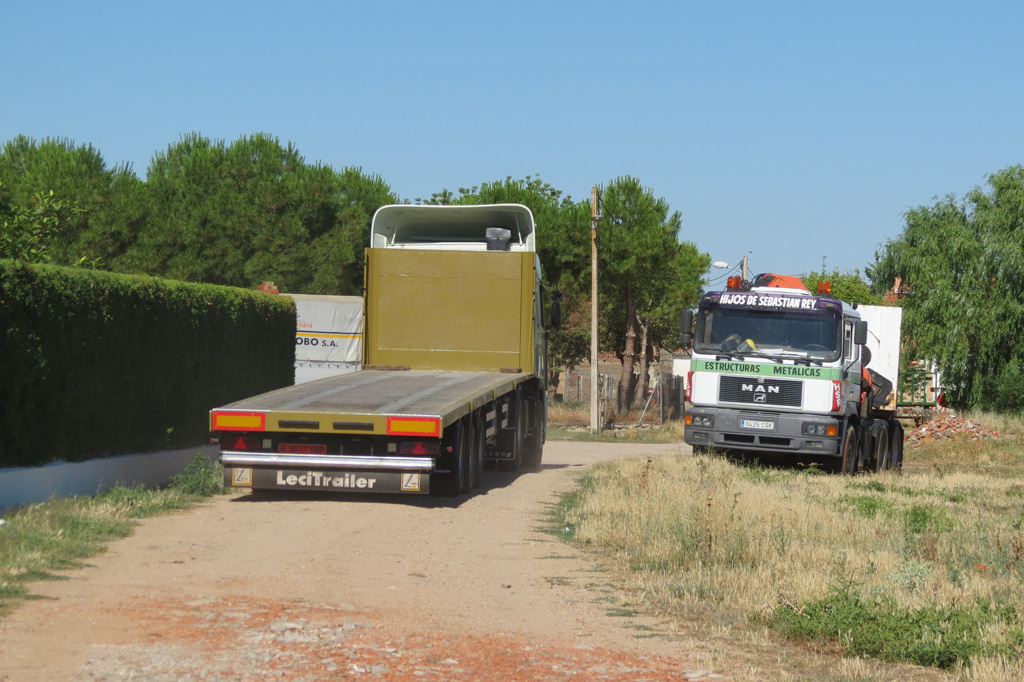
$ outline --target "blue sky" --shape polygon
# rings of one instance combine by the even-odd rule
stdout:
[[[985,185],[987,175],[1024,161],[1024,51],[1021,47],[1024,3],[1010,0],[966,2],[689,2],[377,2],[314,1],[226,3],[215,0],[166,2],[8,2],[0,51],[0,143],[19,135],[67,138],[99,148],[109,166],[127,162],[143,178],[152,156],[191,132],[229,141],[260,131],[294,143],[308,161],[380,175],[403,200],[506,178],[536,175],[578,200],[619,175],[633,175],[682,214],[683,238],[716,259],[735,264],[747,254],[752,272],[804,273],[819,269],[864,270],[880,244],[901,234],[906,209]]]

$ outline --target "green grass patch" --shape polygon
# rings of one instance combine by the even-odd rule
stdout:
[[[887,515],[892,515],[895,511],[895,505],[891,502],[881,497],[870,495],[853,495],[840,498],[840,502],[846,505],[858,516],[866,518],[874,518],[880,514]]]
[[[932,604],[913,610],[901,609],[890,598],[865,596],[853,582],[834,586],[820,599],[805,602],[798,607],[786,604],[777,607],[768,619],[771,626],[791,638],[826,639],[838,642],[850,656],[868,656],[888,661],[905,661],[952,671],[958,664],[969,664],[972,657],[1015,656],[1017,647],[1024,643],[1024,624],[1013,606],[994,607],[989,600],[979,599],[966,606],[942,606]],[[1008,629],[1010,642],[998,645],[985,642],[982,634],[990,625]]]
[[[905,529],[908,535],[919,535],[929,531],[939,533],[952,530],[954,525],[944,508],[921,504],[910,506],[903,511],[903,521]]]

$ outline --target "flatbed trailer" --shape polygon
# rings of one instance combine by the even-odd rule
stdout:
[[[363,370],[297,385],[237,401],[210,411],[211,430],[218,436],[226,486],[236,488],[459,495],[481,484],[485,462],[507,470],[540,467],[546,424],[546,335],[543,324],[543,286],[534,247],[532,214],[520,205],[394,206],[381,208],[374,217],[372,246],[366,252]]]
[[[478,421],[485,443],[509,428],[510,398],[532,375],[473,372],[377,370],[372,369],[281,389],[213,410],[213,430],[230,429],[230,434],[221,439],[221,462],[230,472],[230,485],[263,488],[329,490],[361,490],[394,493],[430,493],[430,474],[451,474],[458,466],[451,453],[459,448],[457,431],[461,420],[479,411]],[[494,460],[514,461],[516,454],[508,450],[491,453]],[[429,446],[446,432],[451,432],[444,449]],[[235,431],[240,428],[253,428],[249,439]]]

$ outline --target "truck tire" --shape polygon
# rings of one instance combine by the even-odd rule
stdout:
[[[510,460],[500,460],[498,464],[500,471],[517,471],[522,467],[525,447],[525,436],[527,428],[527,411],[526,402],[520,393],[516,394],[514,419],[515,429],[511,436],[513,445],[512,449],[514,457]]]
[[[860,447],[859,430],[852,424],[847,427],[846,433],[841,445],[841,452],[842,456],[840,468],[840,472],[845,475],[853,475],[857,473]]]
[[[902,424],[897,420],[894,419],[889,421],[890,440],[890,469],[897,471],[901,471],[903,462],[904,442],[904,430]]]
[[[455,497],[463,493],[468,483],[469,438],[466,429],[465,419],[460,419],[457,423],[446,429],[442,449],[452,448],[452,452],[446,456],[447,464],[450,469],[450,473],[444,474],[434,474],[431,479],[431,487],[438,495],[446,497]]]
[[[464,442],[460,454],[464,459],[463,474],[459,483],[459,494],[467,494],[471,492],[473,488],[473,480],[476,475],[475,456],[474,452],[476,439],[475,426],[471,414],[459,420],[463,425],[463,438]]]
[[[485,441],[486,439],[484,417],[482,410],[478,410],[470,416],[472,437],[470,441],[470,488],[475,489],[481,486],[483,481]]]
[[[540,469],[543,451],[543,442],[545,421],[543,396],[540,395],[526,402],[528,405],[530,433],[524,438],[524,448],[523,467],[534,472]]]
[[[876,422],[872,427],[871,432],[873,448],[872,457],[876,474],[885,471],[891,468],[891,440],[887,423],[885,422]]]

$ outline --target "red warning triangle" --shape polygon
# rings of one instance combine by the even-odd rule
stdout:
[[[234,446],[234,449],[239,450],[243,450],[247,449],[245,441],[243,437],[239,437]]]
[[[422,442],[416,442],[411,454],[416,455],[423,455],[427,453],[424,448]]]

